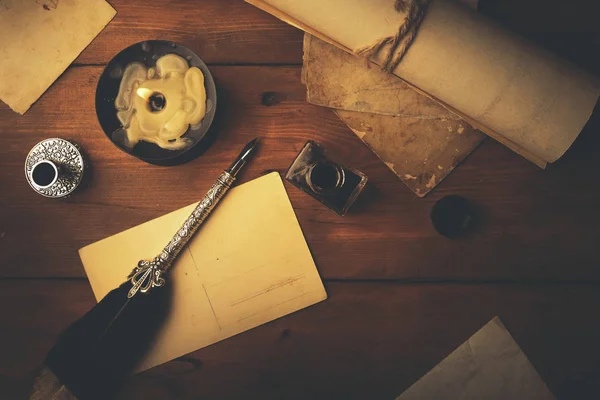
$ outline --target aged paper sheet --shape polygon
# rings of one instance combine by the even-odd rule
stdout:
[[[275,172],[231,189],[180,255],[168,277],[173,285],[173,301],[171,310],[152,350],[142,364],[140,370],[147,369],[258,326],[326,299],[326,293],[279,174]],[[150,259],[158,254],[194,208],[194,204],[80,249],[80,256],[97,300],[122,283],[140,259]]]
[[[388,168],[398,176],[405,185],[419,197],[423,197],[432,190],[456,168],[483,140],[485,136],[463,121],[450,119],[446,120],[440,119],[425,120],[417,117],[400,117],[380,115],[341,110],[334,111],[350,129],[385,163]]]
[[[430,6],[415,41],[394,73],[411,85],[457,114],[474,126],[541,166],[558,159],[568,148],[580,132],[590,116],[600,93],[600,85],[597,79],[565,61],[537,47],[500,27],[488,19],[465,6],[450,0],[434,0]],[[264,10],[346,51],[354,52],[383,38],[394,35],[405,16],[394,10],[394,0],[330,0],[325,2],[318,0],[245,0]]]
[[[363,60],[309,34],[304,35],[302,80],[307,89],[307,101],[313,104],[336,109],[403,117],[421,117],[425,119],[435,119],[444,118],[458,120],[460,118],[429,98],[415,91],[404,82],[393,75],[387,74],[375,66],[368,64]]]
[[[0,64],[0,99],[15,111],[21,114],[25,113],[30,107],[51,85],[114,17],[116,12],[105,0],[0,0],[0,53],[2,57]]]
[[[337,115],[402,181],[416,196],[423,197],[433,189],[484,140],[485,135],[475,129],[469,124],[424,95],[417,93],[401,80],[374,67],[369,67],[361,60],[309,34],[305,34],[304,47],[303,80],[307,88],[307,100],[314,104],[334,108]]]
[[[368,63],[363,59],[348,53],[318,38],[306,33],[304,37],[304,51],[302,75],[302,82],[307,86],[307,101],[313,104],[341,110],[362,112],[401,117],[415,117],[425,119],[445,119],[459,120],[459,117],[428,97],[412,89],[407,83],[393,75],[384,72]],[[455,0],[477,11],[478,0]]]
[[[490,400],[554,400],[555,398],[523,352],[499,319],[497,316],[487,324],[401,395],[396,400],[479,400],[483,399]]]

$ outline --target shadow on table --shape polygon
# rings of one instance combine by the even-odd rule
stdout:
[[[478,10],[496,22],[543,47],[571,61],[590,72],[600,76],[600,24],[598,24],[598,15],[600,15],[600,2],[592,0],[502,0],[480,0]]]

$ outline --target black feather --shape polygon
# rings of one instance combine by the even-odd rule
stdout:
[[[135,368],[152,344],[158,330],[165,318],[171,301],[171,290],[167,279],[165,286],[152,288],[148,293],[138,293],[130,299],[126,296],[132,286],[129,280],[106,295],[98,304],[61,334],[57,342],[48,354],[45,363],[61,381],[80,400],[93,400],[110,398],[127,377],[131,375]]]

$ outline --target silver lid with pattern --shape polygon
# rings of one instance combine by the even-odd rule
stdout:
[[[25,173],[27,181],[34,191],[43,196],[51,198],[62,198],[66,197],[75,191],[82,181],[85,169],[85,161],[79,146],[66,140],[58,138],[51,138],[42,141],[34,146],[27,156],[25,164]]]

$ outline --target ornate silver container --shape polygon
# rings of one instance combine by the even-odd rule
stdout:
[[[75,191],[83,179],[85,168],[85,161],[79,146],[66,140],[58,138],[51,138],[42,141],[34,146],[27,156],[25,164],[25,173],[27,181],[34,191],[43,196],[51,198],[63,198],[68,196]]]

